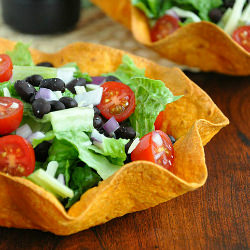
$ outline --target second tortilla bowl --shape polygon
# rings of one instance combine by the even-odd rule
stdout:
[[[162,80],[175,95],[184,95],[180,100],[168,105],[164,113],[164,121],[161,129],[166,132],[170,132],[177,140],[174,146],[176,156],[173,173],[153,163],[145,161],[138,161],[127,164],[106,180],[100,182],[99,186],[89,189],[67,212],[55,196],[28,180],[20,177],[14,177],[0,172],[0,182],[2,190],[0,194],[0,203],[5,205],[0,207],[0,226],[21,228],[38,229],[60,235],[69,235],[77,232],[103,223],[120,216],[152,207],[200,187],[204,184],[207,178],[207,170],[205,162],[204,147],[219,130],[228,124],[228,120],[207,94],[188,78],[177,68],[166,68],[146,59],[132,55],[122,51],[99,45],[79,42],[69,45],[58,52],[50,54],[31,49],[32,57],[35,63],[49,61],[57,67],[70,62],[76,62],[82,71],[88,72],[91,76],[114,71],[120,65],[123,55],[128,54],[139,68],[146,68],[146,77]],[[0,53],[13,49],[15,43],[4,39],[0,39]]]
[[[250,54],[233,40],[232,38],[216,25],[212,23],[203,21],[196,23],[192,23],[180,28],[170,35],[163,39],[153,43],[150,38],[150,30],[147,18],[141,11],[131,5],[130,0],[122,0],[118,1],[114,0],[109,0],[105,1],[99,0],[90,0],[96,5],[102,9],[106,14],[132,31],[134,38],[140,43],[154,50],[164,57],[179,64],[198,68],[206,72],[214,71],[225,74],[243,76],[250,75]]]

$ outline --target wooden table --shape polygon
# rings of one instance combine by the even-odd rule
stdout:
[[[224,113],[230,119],[231,124],[214,137],[205,148],[209,177],[205,185],[201,188],[153,208],[143,211],[126,215],[121,218],[115,219],[103,225],[95,227],[68,237],[62,237],[51,234],[33,230],[25,230],[0,228],[0,249],[135,249],[238,249],[249,249],[250,238],[249,234],[248,205],[248,191],[250,131],[250,77],[232,77],[209,73],[186,73],[190,78],[205,90]],[[129,33],[124,30],[125,33],[131,46],[130,50],[139,55],[138,51],[143,51],[150,54],[153,59],[158,56],[139,45],[135,45],[136,50],[131,44],[135,44]],[[101,13],[95,11],[99,16],[98,22],[101,26],[100,19],[111,25],[111,30],[115,26],[122,30],[118,24],[114,24]],[[34,44],[40,46],[42,38],[46,44],[46,37],[33,37]],[[8,33],[5,37],[14,39],[15,32],[4,29]],[[99,42],[106,43],[110,39],[102,40],[99,36]],[[118,43],[114,47],[119,46],[119,38],[112,37]],[[83,40],[91,40],[87,34]],[[24,36],[28,41],[30,36]],[[0,36],[4,35],[0,31]]]

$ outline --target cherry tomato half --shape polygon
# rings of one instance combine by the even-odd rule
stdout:
[[[155,123],[154,122],[155,130],[159,130],[161,128],[163,121],[164,111],[161,111],[157,117]]]
[[[233,39],[245,49],[249,52],[250,52],[250,25],[246,26],[242,26],[238,28],[233,32],[232,37]]]
[[[157,130],[149,133],[142,137],[139,143],[136,148],[132,151],[131,156],[132,161],[144,160],[153,162],[160,165],[165,168],[171,171],[172,171],[173,167],[174,157],[174,149],[170,139],[167,134],[159,130]]]
[[[134,112],[135,106],[135,97],[134,93],[131,89],[131,88],[124,84],[119,82],[109,81],[111,82],[107,82],[102,85],[103,89],[103,93],[101,102],[97,107],[100,111],[103,116],[108,119],[114,116],[117,121],[120,122],[126,119]]]
[[[8,55],[4,54],[0,54],[0,82],[4,82],[9,80],[10,79],[12,75],[12,71],[13,67],[11,59]]]
[[[20,124],[22,120],[23,112],[23,103],[19,100],[14,98],[8,97],[0,97],[0,135],[4,135],[12,132],[17,129]]]
[[[35,167],[35,157],[34,150],[32,146],[27,140],[20,136],[16,135],[9,135],[0,138],[0,171],[15,176],[27,176],[33,172]]]
[[[160,40],[164,38],[175,31],[177,29],[180,27],[178,19],[170,15],[165,15],[160,18],[159,18],[154,26],[151,30],[150,35],[151,33],[151,40],[154,42]]]

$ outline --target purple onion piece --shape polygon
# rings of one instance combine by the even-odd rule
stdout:
[[[120,126],[119,124],[114,117],[111,117],[103,126],[104,130],[109,134],[110,134],[116,131]]]
[[[36,99],[42,98],[43,99],[47,101],[58,100],[58,99],[55,93],[49,89],[45,88],[40,88],[38,92],[36,93],[35,98]]]
[[[91,84],[93,84],[100,85],[104,83],[106,79],[106,77],[98,76],[94,77],[92,77],[92,81]]]

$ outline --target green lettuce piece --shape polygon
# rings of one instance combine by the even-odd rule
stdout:
[[[55,137],[55,135],[53,131],[52,130],[48,132],[44,135],[46,136],[40,139],[34,139],[32,140],[32,144],[33,148],[34,148],[40,144],[41,143],[45,141],[50,141],[54,139]]]
[[[128,55],[124,55],[122,59],[122,64],[120,64],[116,71],[112,73],[103,74],[105,75],[103,76],[107,76],[111,75],[117,77],[123,83],[129,85],[132,77],[139,76],[144,76],[145,74],[145,69],[138,68],[133,61]]]
[[[65,90],[63,94],[62,92],[62,96],[65,97],[69,97],[73,99],[74,99],[75,95],[76,94],[73,94],[70,90],[66,89]]]
[[[32,59],[31,54],[28,48],[29,48],[29,45],[25,44],[21,42],[18,42],[15,46],[13,50],[14,51],[7,51],[6,54],[8,54],[10,57],[12,61],[13,65],[26,66],[33,66],[34,64]]]
[[[96,170],[99,175],[100,175],[102,179],[106,179],[107,178],[117,171],[122,166],[118,166],[109,162],[107,158],[105,156],[98,154],[94,152],[88,148],[91,144],[91,142],[88,136],[83,132],[70,131],[66,131],[64,132],[55,132],[55,134],[58,140],[61,140],[66,141],[74,146],[74,148],[78,151],[78,155],[79,159],[85,163],[90,167]]]
[[[78,162],[78,152],[76,148],[72,146],[73,145],[65,140],[59,140],[55,138],[49,150],[49,155],[47,160],[43,166],[47,166],[48,162],[53,161],[57,161],[59,165],[58,169],[57,170],[56,175],[57,177],[59,173],[63,173],[68,183],[70,178],[69,170],[69,166],[73,166],[75,164],[74,163]]]
[[[14,87],[14,83],[13,83],[9,81],[1,83],[0,84],[0,96],[4,96],[4,88],[7,88],[9,91],[11,95],[11,97],[20,99],[20,98],[16,92],[15,88]]]
[[[123,139],[117,139],[104,137],[103,140],[102,144],[102,148],[100,148],[94,145],[89,146],[89,150],[90,149],[97,153],[101,154],[105,156],[109,156],[109,159],[113,164],[114,162],[119,165],[123,165],[123,163],[126,159],[125,145],[129,142],[129,140]]]
[[[180,0],[174,0],[173,3],[177,5],[179,7],[184,9],[185,10],[198,11],[198,13],[201,19],[203,20],[210,21],[210,19],[208,15],[211,9],[212,10],[213,8],[217,8],[223,4],[223,1],[221,0]]]
[[[70,184],[70,188],[74,190],[74,194],[73,198],[70,198],[65,206],[67,208],[71,207],[72,205],[80,199],[81,195],[89,189],[97,185],[101,179],[99,175],[95,173],[92,169],[86,166],[82,167],[75,167],[72,173],[71,178]]]
[[[171,91],[167,88],[163,82],[159,80],[154,80],[144,77],[135,77],[131,79],[129,87],[135,92],[136,106],[134,113],[129,118],[133,128],[134,128],[139,135],[141,137],[150,132],[154,130],[154,123],[158,115],[161,111],[165,110],[166,105],[179,99],[182,96],[174,96]]]
[[[49,78],[53,78],[57,77],[57,69],[52,67],[33,66],[24,66],[14,65],[13,69],[13,73],[11,81],[14,82],[18,80],[22,80],[31,75],[36,74],[40,75],[44,78],[46,79]]]

